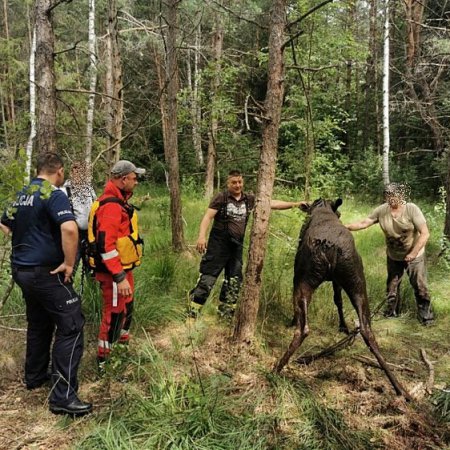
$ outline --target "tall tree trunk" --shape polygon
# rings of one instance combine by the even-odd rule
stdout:
[[[162,130],[164,147],[166,147],[166,143],[168,139],[168,130],[169,126],[168,117],[167,93],[166,86],[166,78],[164,75],[164,68],[161,60],[160,51],[156,45],[152,46],[159,89],[159,104],[161,116]]]
[[[446,212],[444,226],[444,235],[450,242],[450,149],[447,148],[446,154],[447,162],[447,174],[445,186],[446,192]]]
[[[88,100],[86,136],[85,162],[91,163],[92,159],[93,124],[95,105],[95,95],[94,93],[96,89],[97,79],[97,52],[96,43],[95,20],[95,0],[89,0],[88,35],[88,44],[90,67],[89,66],[90,81],[89,88],[90,92]]]
[[[385,11],[384,34],[384,53],[383,76],[383,167],[382,171],[383,175],[383,182],[386,186],[390,181],[389,166],[390,140],[389,115],[389,70],[390,60],[389,55],[390,51],[389,22],[389,0],[385,0]]]
[[[56,141],[56,95],[54,65],[54,34],[52,22],[52,0],[36,0],[35,7],[36,45],[36,82],[38,98],[37,107],[37,148],[39,153],[50,152],[56,152],[57,148]]]
[[[179,252],[185,249],[182,216],[182,210],[180,188],[178,149],[177,130],[177,104],[178,82],[177,45],[177,7],[180,0],[168,0],[167,23],[168,27],[167,36],[167,60],[166,64],[167,88],[167,107],[168,117],[167,138],[165,145],[165,157],[169,172],[170,207],[172,231],[172,247],[175,252]]]
[[[354,115],[353,104],[358,104],[358,100],[356,97],[358,90],[356,88],[356,92],[352,92],[352,85],[358,86],[358,84],[354,82],[355,73],[357,74],[359,68],[354,69],[351,55],[346,55],[346,72],[344,80],[345,91],[344,106],[347,118],[345,125],[345,132],[342,137],[343,143],[343,151],[348,155],[352,155],[353,149],[357,147],[357,133],[354,132],[354,127],[352,119]],[[347,3],[347,12],[345,22],[345,31],[353,34],[358,35],[358,25],[356,5],[356,0],[349,0]]]
[[[30,128],[30,132],[26,148],[26,176],[29,180],[31,173],[31,163],[34,143],[36,135],[36,94],[35,71],[36,40],[36,27],[34,24],[33,28],[32,39],[30,48],[29,67],[29,102]]]
[[[257,185],[257,195],[248,261],[246,271],[244,288],[241,301],[238,306],[233,339],[242,342],[247,342],[252,340],[256,327],[262,273],[267,240],[270,211],[270,204],[275,176],[279,130],[284,90],[284,32],[286,24],[286,0],[273,0],[272,5],[270,23],[268,82],[265,106],[263,133],[263,143],[260,158]]]
[[[8,115],[7,120],[10,120],[12,125],[12,130],[15,130],[15,123],[16,119],[15,108],[14,91],[12,83],[9,74],[8,66],[6,64],[5,69],[5,73],[6,89],[5,94],[6,102],[5,104]],[[7,0],[3,0],[3,10],[4,26],[6,42],[9,43],[10,36],[9,31],[8,6]]]
[[[224,34],[222,20],[220,12],[216,12],[215,29],[212,42],[214,63],[213,75],[211,83],[210,104],[210,128],[208,134],[208,145],[205,182],[205,198],[211,198],[214,188],[214,175],[216,166],[217,154],[217,139],[219,122],[217,100],[218,91],[220,87],[221,67],[221,62],[223,47],[223,36]]]
[[[121,59],[118,38],[118,28],[116,0],[108,0],[108,27],[106,43],[107,50],[106,53],[107,66],[106,81],[106,90],[107,96],[105,101],[106,105],[106,128],[108,135],[108,140],[107,145],[110,150],[106,156],[108,164],[111,168],[120,158],[120,144],[122,136],[123,112],[123,95],[122,72]]]
[[[7,122],[6,114],[7,106],[4,101],[7,101],[7,97],[5,97],[2,86],[1,82],[0,84],[0,100],[1,118],[3,126],[4,140],[6,148],[9,149],[9,140]]]
[[[405,0],[404,4],[407,24],[406,49],[406,61],[405,78],[408,92],[424,123],[429,126],[433,139],[433,147],[438,155],[445,154],[447,161],[447,174],[444,182],[446,191],[446,210],[443,234],[450,239],[450,152],[448,148],[449,138],[447,128],[444,124],[436,106],[436,95],[440,88],[440,82],[447,72],[449,57],[445,54],[435,73],[431,74],[423,70],[424,62],[421,58],[421,45],[420,34],[423,23],[424,10],[427,6],[427,0]]]
[[[377,80],[378,53],[377,38],[377,0],[370,0],[369,19],[369,42],[368,55],[366,61],[366,67],[364,97],[365,97],[364,124],[362,128],[362,146],[365,151],[369,146],[369,140],[374,140],[376,144],[374,147],[378,149],[379,142],[378,135],[379,124],[378,111]]]
[[[190,91],[190,106],[192,125],[192,139],[197,165],[203,168],[204,162],[201,139],[201,108],[199,96],[199,56],[201,48],[200,47],[201,26],[200,21],[195,32],[195,40],[193,52],[194,65],[192,70],[191,63],[191,50],[189,50],[187,59],[188,67],[187,74],[188,72],[188,83]]]
[[[404,4],[406,16],[407,36],[407,65],[411,67],[415,64],[415,59],[419,56],[420,46],[420,32],[423,20],[423,13],[427,0],[404,0],[403,4]]]

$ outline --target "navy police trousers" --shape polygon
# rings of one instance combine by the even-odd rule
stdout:
[[[25,382],[28,388],[37,387],[47,380],[50,361],[51,381],[52,386],[49,398],[50,403],[64,405],[76,400],[78,387],[77,373],[83,350],[83,333],[84,319],[81,309],[81,299],[74,290],[72,284],[64,284],[64,275],[60,273],[55,275],[49,273],[53,268],[40,266],[26,267],[13,265],[12,270],[13,279],[21,289],[26,303],[26,315],[28,324],[25,369]],[[52,346],[53,334],[54,341]]]

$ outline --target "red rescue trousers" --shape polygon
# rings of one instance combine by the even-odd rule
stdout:
[[[102,318],[98,336],[98,359],[103,360],[107,358],[111,351],[112,344],[117,341],[124,343],[128,342],[129,338],[129,330],[131,322],[133,306],[133,295],[130,297],[124,297],[118,293],[117,284],[109,273],[97,273],[96,278],[100,283],[102,292],[103,302]],[[134,280],[132,271],[127,271],[126,276],[133,293],[134,291]]]

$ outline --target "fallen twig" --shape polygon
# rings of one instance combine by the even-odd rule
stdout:
[[[429,372],[429,376],[426,384],[425,389],[428,394],[431,394],[434,384],[434,376],[435,374],[433,365],[429,359],[427,357],[426,353],[424,349],[420,349],[420,355],[423,361],[427,367]]]
[[[7,327],[9,326],[0,325],[0,328],[12,331],[17,331],[24,332],[28,330],[21,328]]]
[[[295,360],[298,364],[309,364],[317,359],[324,357],[327,357],[332,355],[336,352],[352,344],[356,336],[359,334],[360,330],[359,328],[356,328],[350,332],[347,336],[339,341],[335,344],[327,348],[316,354],[302,356]]]
[[[351,357],[354,359],[373,367],[383,370],[383,369],[376,360],[360,355],[361,356],[357,356]],[[387,362],[387,365],[393,369],[404,371],[411,373],[415,373],[415,371],[411,368]]]
[[[13,317],[25,316],[25,314],[23,313],[19,313],[15,314],[1,315],[0,314],[0,319],[8,318]]]

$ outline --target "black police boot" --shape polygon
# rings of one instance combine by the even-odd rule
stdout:
[[[49,407],[50,411],[54,414],[65,414],[70,415],[74,417],[79,417],[88,414],[92,412],[93,407],[91,403],[84,402],[78,399],[76,399],[71,402],[64,404],[54,403],[50,403]]]

